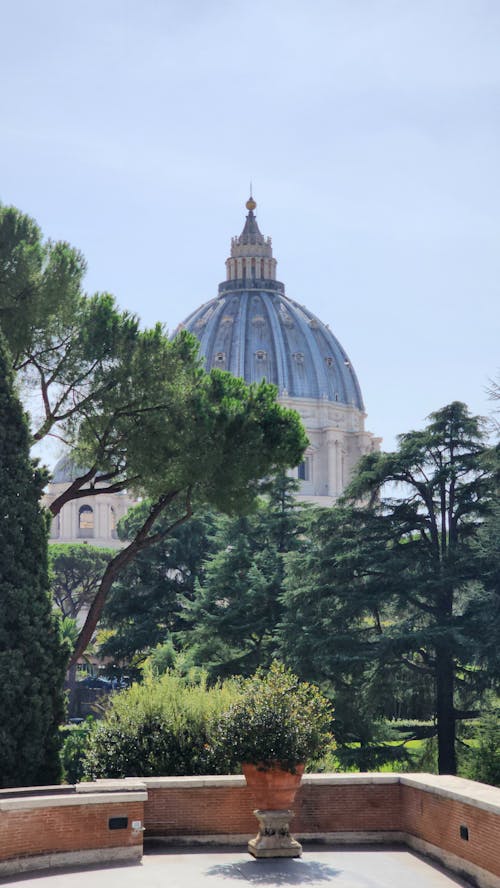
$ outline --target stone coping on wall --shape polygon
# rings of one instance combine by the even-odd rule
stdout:
[[[127,793],[136,792],[144,792],[146,789],[145,778],[137,778],[114,779],[99,779],[93,782],[83,782],[75,785],[76,794],[99,793],[113,793],[118,791]]]
[[[149,789],[216,788],[245,787],[246,783],[244,775],[221,775],[213,776],[207,775],[196,777],[149,777],[141,778],[144,785]],[[304,774],[301,782],[305,785],[349,785],[372,784],[397,784],[401,775],[389,773],[321,773],[319,774]]]
[[[500,789],[489,785],[450,775],[410,774],[399,774],[399,784],[412,787],[442,797],[458,801],[500,815]]]
[[[425,773],[373,773],[335,773],[305,774],[302,780],[303,785],[319,786],[372,785],[397,784],[409,786],[446,798],[457,800],[500,815],[500,789],[495,787],[458,777],[446,775],[432,775]],[[246,783],[243,775],[180,777],[149,777],[141,778],[142,786],[148,789],[179,789],[244,787]],[[132,782],[135,778],[126,778],[125,783]]]
[[[95,784],[87,784],[93,788],[80,794],[69,791],[67,794],[51,795],[36,794],[37,786],[32,789],[33,795],[21,796],[17,798],[0,798],[0,811],[27,811],[36,808],[61,808],[67,806],[101,805],[118,804],[125,802],[146,802],[148,797],[145,787],[140,791],[130,791],[125,787],[121,792],[119,787],[115,787],[114,792],[103,792],[97,788]]]

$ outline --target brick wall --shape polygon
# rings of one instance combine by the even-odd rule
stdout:
[[[148,801],[145,807],[145,824],[147,836],[164,836],[243,835],[256,833],[256,820],[252,813],[257,804],[241,777],[222,778],[144,778],[148,793]],[[295,812],[292,829],[297,833],[325,833],[341,831],[397,831],[401,829],[400,790],[398,776],[380,775],[376,781],[372,775],[334,775],[332,792],[332,775],[313,775],[304,778],[293,807]]]
[[[445,778],[448,783],[452,780],[462,783],[463,799],[435,793],[436,787],[432,785],[425,788],[408,785],[401,786],[403,819],[402,830],[439,848],[488,871],[500,878],[500,811],[495,812],[479,805],[465,800],[467,791],[477,792],[478,785],[468,781],[460,781],[456,778]],[[467,827],[467,839],[460,837],[460,827]]]
[[[296,814],[292,825],[294,832],[302,834],[362,831],[367,832],[374,831],[378,832],[397,831],[401,830],[400,793],[401,788],[398,782],[338,784],[338,785],[316,783],[308,781],[300,788],[294,807]]]
[[[30,859],[39,867],[57,865],[59,857],[63,863],[81,860],[86,862],[116,859],[120,856],[141,858],[142,853],[142,830],[132,828],[133,821],[143,823],[146,794],[145,790],[115,792],[103,790],[99,792],[84,790],[81,794],[68,788],[66,793],[60,791],[38,794],[41,788],[34,787],[31,796],[27,790],[0,793],[0,874],[5,874],[31,868]],[[127,827],[119,829],[110,829],[110,818],[127,818]]]
[[[82,855],[81,861],[113,859],[119,854],[132,854],[139,859],[142,849],[142,831],[131,829],[132,821],[144,821],[147,836],[160,836],[171,840],[208,837],[224,839],[255,835],[257,825],[253,813],[255,802],[242,776],[223,777],[130,779],[78,785],[76,792],[70,788],[47,791],[44,796],[39,789],[0,792],[0,874],[55,864],[58,856],[68,863],[67,854]],[[298,837],[316,835],[330,841],[407,841],[412,847],[436,857],[455,870],[466,874],[479,885],[500,887],[500,790],[454,777],[394,774],[337,774],[333,775],[306,775],[297,796],[292,830]],[[110,817],[128,817],[127,829],[109,830]],[[460,836],[460,827],[467,827],[468,840]]]
[[[359,840],[406,841],[412,846],[439,859],[448,866],[469,876],[479,885],[500,885],[500,790],[495,788],[454,777],[424,775],[356,774],[332,775],[306,775],[293,806],[296,814],[290,826],[297,838],[318,835],[329,841]],[[252,814],[255,802],[242,777],[208,777],[204,778],[144,778],[149,795],[145,808],[146,836],[161,836],[169,838],[246,836],[256,833],[256,822]],[[468,828],[468,841],[460,836],[460,826]]]

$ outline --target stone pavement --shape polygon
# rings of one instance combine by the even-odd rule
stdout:
[[[470,883],[446,873],[443,869],[403,847],[304,846],[304,855],[299,859],[254,860],[245,852],[229,848],[168,848],[159,845],[150,849],[140,864],[135,864],[65,869],[13,876],[0,880],[1,885],[15,884],[17,888],[232,888],[250,886],[257,888],[286,888],[290,886],[306,886],[310,888],[420,888],[471,888]]]

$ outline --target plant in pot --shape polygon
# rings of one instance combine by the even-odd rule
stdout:
[[[298,856],[301,851],[300,845],[289,836],[288,823],[294,813],[290,811],[307,760],[318,756],[333,739],[330,730],[333,717],[331,703],[312,685],[301,681],[282,664],[275,661],[267,671],[262,669],[243,683],[242,695],[220,719],[217,732],[219,741],[230,753],[232,760],[241,763],[247,783],[253,793],[257,806],[256,815],[260,824],[260,833],[249,845],[249,851],[256,856]]]

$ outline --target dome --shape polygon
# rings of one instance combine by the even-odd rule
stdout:
[[[253,210],[257,203],[251,197],[246,205],[249,210],[241,236],[232,239],[231,255],[227,261],[227,280],[219,285],[219,295],[194,311],[181,326],[195,334],[199,341],[207,370],[215,367],[228,371],[250,383],[264,379],[277,385],[279,397],[302,398],[335,402],[364,410],[360,387],[351,363],[345,351],[328,327],[306,308],[286,296],[284,285],[275,279],[276,261],[272,255],[271,239],[262,237]]]
[[[53,469],[51,483],[56,484],[68,484],[74,481],[85,470],[78,466],[72,458],[68,455],[64,455],[58,460]]]
[[[281,292],[269,292],[263,282],[255,282],[255,287],[224,293],[196,310],[183,325],[199,338],[207,369],[215,367],[227,370],[251,383],[264,379],[277,385],[279,394],[298,398],[325,399],[364,409],[360,388],[353,368],[346,353],[334,335],[312,312],[287,297]]]

